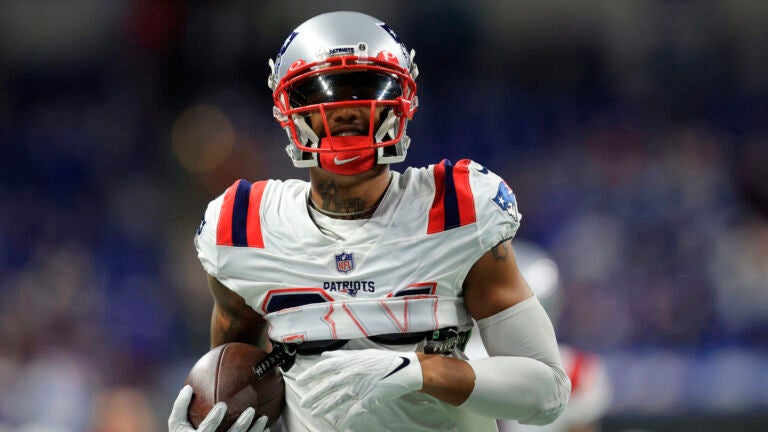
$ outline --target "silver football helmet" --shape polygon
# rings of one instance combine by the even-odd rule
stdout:
[[[396,34],[382,21],[367,15],[355,12],[332,12],[313,17],[299,26],[289,35],[274,60],[269,61],[271,72],[268,81],[274,100],[273,115],[288,134],[289,143],[286,149],[296,167],[318,167],[344,175],[358,174],[371,169],[374,165],[400,162],[405,159],[410,140],[405,133],[408,120],[412,118],[417,108],[416,85],[418,70],[413,60],[414,51],[408,52]],[[328,112],[352,107],[370,109],[367,132],[331,134]]]

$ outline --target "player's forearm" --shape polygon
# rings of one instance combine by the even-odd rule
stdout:
[[[463,408],[488,417],[517,420],[522,423],[540,425],[551,423],[560,415],[568,399],[570,391],[570,381],[561,368],[545,364],[531,358],[519,357],[496,356],[468,362],[475,374],[475,387],[467,399],[459,406]]]
[[[570,382],[563,369],[555,334],[548,316],[534,296],[501,312],[478,321],[478,326],[490,358],[468,361],[475,375],[474,387],[468,398],[459,406],[482,415],[495,418],[514,419],[523,423],[540,424],[552,423],[562,412],[570,396]]]
[[[472,391],[474,386],[475,376],[473,369],[466,361],[450,357],[434,354],[417,353],[422,369],[423,385],[421,392],[428,394],[452,405],[458,405],[465,401]]]
[[[535,420],[542,413],[558,408],[562,400],[567,398],[568,379],[562,371],[530,358],[501,356],[469,362],[455,358],[417,353],[422,366],[423,386],[420,391],[455,406],[464,404],[472,393],[475,400],[462,406],[488,417],[517,419],[524,421]]]

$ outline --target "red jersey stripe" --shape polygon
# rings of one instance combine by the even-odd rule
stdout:
[[[267,181],[260,181],[253,184],[251,188],[247,214],[247,243],[249,247],[264,248],[264,242],[261,228],[260,211],[260,207],[265,187],[266,187]]]
[[[476,222],[476,217],[474,199],[470,184],[469,169],[470,159],[463,159],[458,161],[454,168],[454,183],[456,191],[459,210],[460,225],[463,226]]]
[[[217,226],[217,245],[233,246],[232,233],[232,219],[236,193],[241,180],[238,180],[231,186],[225,192]]]
[[[445,208],[444,204],[445,184],[445,167],[446,159],[433,166],[433,172],[435,183],[435,193],[433,203],[429,213],[429,220],[427,234],[432,234],[444,231],[445,227]]]

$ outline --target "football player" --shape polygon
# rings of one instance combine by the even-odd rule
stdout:
[[[381,20],[355,12],[334,12],[313,17],[292,31],[270,65],[275,117],[288,136],[287,153],[296,167],[309,168],[309,182],[298,180],[237,181],[209,205],[194,241],[215,300],[211,324],[211,346],[237,341],[260,345],[272,351],[255,369],[263,372],[277,363],[284,374],[286,406],[281,418],[287,431],[345,431],[382,430],[413,431],[495,431],[497,417],[538,425],[554,421],[563,410],[571,392],[549,317],[520,274],[511,245],[521,219],[514,194],[504,180],[480,164],[466,159],[396,172],[389,165],[404,160],[410,144],[405,128],[417,109],[416,63],[395,32]],[[185,419],[191,389],[184,387],[168,420],[171,431],[193,431]],[[490,357],[469,361],[461,352],[475,320]],[[212,411],[204,427],[214,430],[222,413]],[[237,430],[244,430],[254,413],[246,412],[247,420]]]

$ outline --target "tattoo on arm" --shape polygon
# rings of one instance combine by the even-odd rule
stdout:
[[[509,241],[503,241],[491,249],[491,252],[496,261],[501,261],[506,260],[509,254],[510,248]]]

